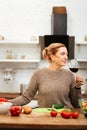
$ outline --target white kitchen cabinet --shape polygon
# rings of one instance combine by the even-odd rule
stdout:
[[[38,64],[36,63],[40,62],[41,56],[41,49],[39,41],[39,39],[38,39],[34,41],[17,41],[1,40],[0,43],[0,68],[4,68],[8,67],[13,68],[28,68],[33,62],[33,65]]]
[[[77,58],[78,62],[87,62],[87,42],[82,42],[84,43],[76,43],[75,48],[75,57]]]

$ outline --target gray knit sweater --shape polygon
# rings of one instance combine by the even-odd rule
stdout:
[[[75,107],[76,109],[79,105],[78,100],[80,98],[81,94],[81,89],[76,89],[75,86],[75,78],[74,74],[70,71],[64,68],[58,71],[53,71],[46,68],[44,68],[36,71],[31,78],[29,85],[27,89],[24,93],[24,94],[18,97],[11,100],[9,101],[11,102],[15,105],[24,105],[28,103],[32,100],[38,90],[38,103],[39,107],[52,107],[53,104],[61,104],[61,103],[65,105],[65,107],[71,108]]]

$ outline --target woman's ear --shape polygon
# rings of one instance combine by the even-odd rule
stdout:
[[[54,59],[54,55],[52,54],[50,56],[52,62]]]

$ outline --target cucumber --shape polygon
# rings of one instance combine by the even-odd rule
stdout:
[[[55,104],[54,103],[53,108],[58,109],[64,108],[64,105],[62,104]]]

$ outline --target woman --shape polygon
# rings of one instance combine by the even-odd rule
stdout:
[[[21,96],[11,100],[9,101],[11,102],[15,105],[24,105],[30,102],[35,95],[38,90],[38,103],[39,107],[52,107],[53,104],[64,104],[65,107],[71,108],[75,108],[79,107],[79,105],[78,101],[81,96],[81,90],[80,85],[76,84],[75,80],[75,76],[74,75],[71,71],[64,68],[64,67],[66,64],[68,58],[68,54],[67,49],[64,44],[58,43],[53,43],[51,44],[43,50],[42,54],[44,59],[48,61],[51,64],[47,67],[43,68],[36,71],[31,78],[29,85],[25,92]],[[79,76],[77,81],[78,81],[80,77]]]

